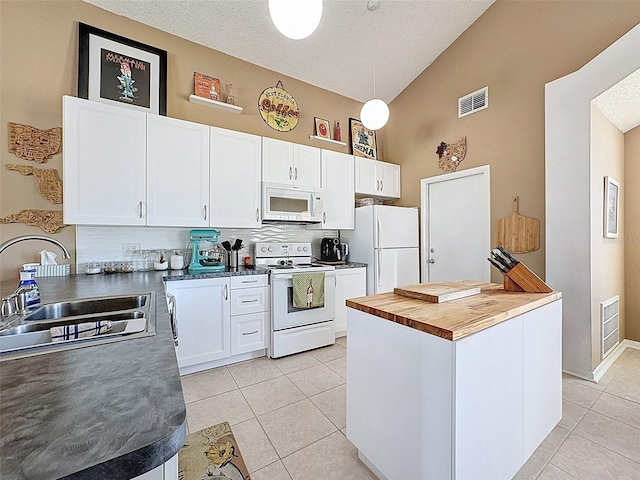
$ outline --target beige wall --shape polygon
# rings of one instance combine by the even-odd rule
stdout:
[[[440,141],[453,142],[463,136],[467,137],[467,154],[459,170],[486,164],[491,164],[491,196],[492,240],[495,244],[497,220],[511,214],[513,196],[520,196],[520,214],[541,219],[541,249],[518,257],[544,278],[545,271],[544,222],[545,195],[544,188],[544,87],[545,83],[577,70],[634,26],[640,22],[640,10],[636,1],[625,2],[497,1],[434,62],[390,104],[391,119],[381,134],[385,144],[385,159],[402,165],[403,205],[420,206],[420,179],[444,173],[438,168],[436,149]],[[463,118],[457,119],[457,98],[489,85],[489,108]],[[501,281],[495,269],[492,280]]]
[[[348,117],[358,117],[361,103],[234,58],[113,14],[79,1],[0,1],[0,99],[0,125],[5,129],[7,122],[25,123],[42,129],[60,126],[62,121],[61,95],[77,95],[78,22],[82,22],[168,51],[168,84],[167,115],[173,117],[274,138],[346,152],[347,149],[309,141],[309,135],[313,133],[313,117],[317,116],[341,123],[343,136],[348,136]],[[32,179],[6,170],[4,165],[8,163],[30,164],[7,152],[4,130],[0,151],[0,215],[5,216],[25,208],[61,210],[40,196]],[[293,131],[286,133],[277,132],[266,125],[258,114],[257,101],[260,93],[266,88],[275,84],[282,79],[285,88],[296,98],[302,114],[299,124]],[[193,71],[219,76],[223,84],[233,83],[237,104],[245,109],[240,116],[192,104],[186,99],[193,90]],[[0,258],[0,280],[16,278],[19,265],[39,259],[36,253],[45,248],[57,251],[55,246],[45,243],[25,242],[9,248]],[[45,234],[41,229],[20,224],[0,225],[0,242],[23,234]],[[71,248],[75,248],[75,227],[64,227],[55,237]],[[63,157],[59,153],[42,167],[61,169]]]
[[[625,239],[625,283],[626,303],[625,307],[626,321],[626,327],[625,338],[640,342],[640,127],[636,127],[626,133],[624,137],[625,147],[625,183],[623,190],[625,209],[624,225]]]
[[[602,361],[600,303],[618,295],[620,299],[619,321],[620,329],[620,340],[624,339],[625,323],[625,298],[624,279],[625,275],[624,254],[624,230],[625,206],[623,198],[619,198],[619,238],[605,238],[603,234],[604,226],[604,177],[609,176],[618,181],[624,191],[627,184],[624,173],[624,134],[592,104],[591,112],[591,280],[592,369]]]

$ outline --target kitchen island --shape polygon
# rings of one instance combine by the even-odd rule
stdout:
[[[478,479],[507,480],[512,478],[561,418],[561,293],[537,294],[505,291],[500,284],[480,284],[480,294],[438,304],[387,293],[348,300],[347,401],[347,437],[356,447],[363,462],[381,479]]]

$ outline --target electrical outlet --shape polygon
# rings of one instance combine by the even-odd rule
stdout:
[[[140,249],[140,243],[124,243],[122,244],[123,256],[126,257],[131,257],[135,255]]]

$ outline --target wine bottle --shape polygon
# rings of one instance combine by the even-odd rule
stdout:
[[[307,306],[308,308],[312,306],[313,302],[313,295],[314,291],[312,283],[312,281],[310,278],[309,282],[309,286],[307,289]]]

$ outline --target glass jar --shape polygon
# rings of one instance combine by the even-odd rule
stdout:
[[[136,271],[142,272],[146,272],[151,270],[152,266],[152,261],[148,251],[140,251],[137,255],[134,260],[134,267]]]
[[[92,262],[88,262],[85,266],[85,274],[91,275],[94,274],[98,274],[102,273],[102,265],[99,263]]]
[[[110,274],[117,273],[117,262],[105,262],[104,265],[103,270],[105,274]]]
[[[130,273],[134,271],[134,265],[133,261],[126,261],[122,263],[121,271],[124,273]]]

